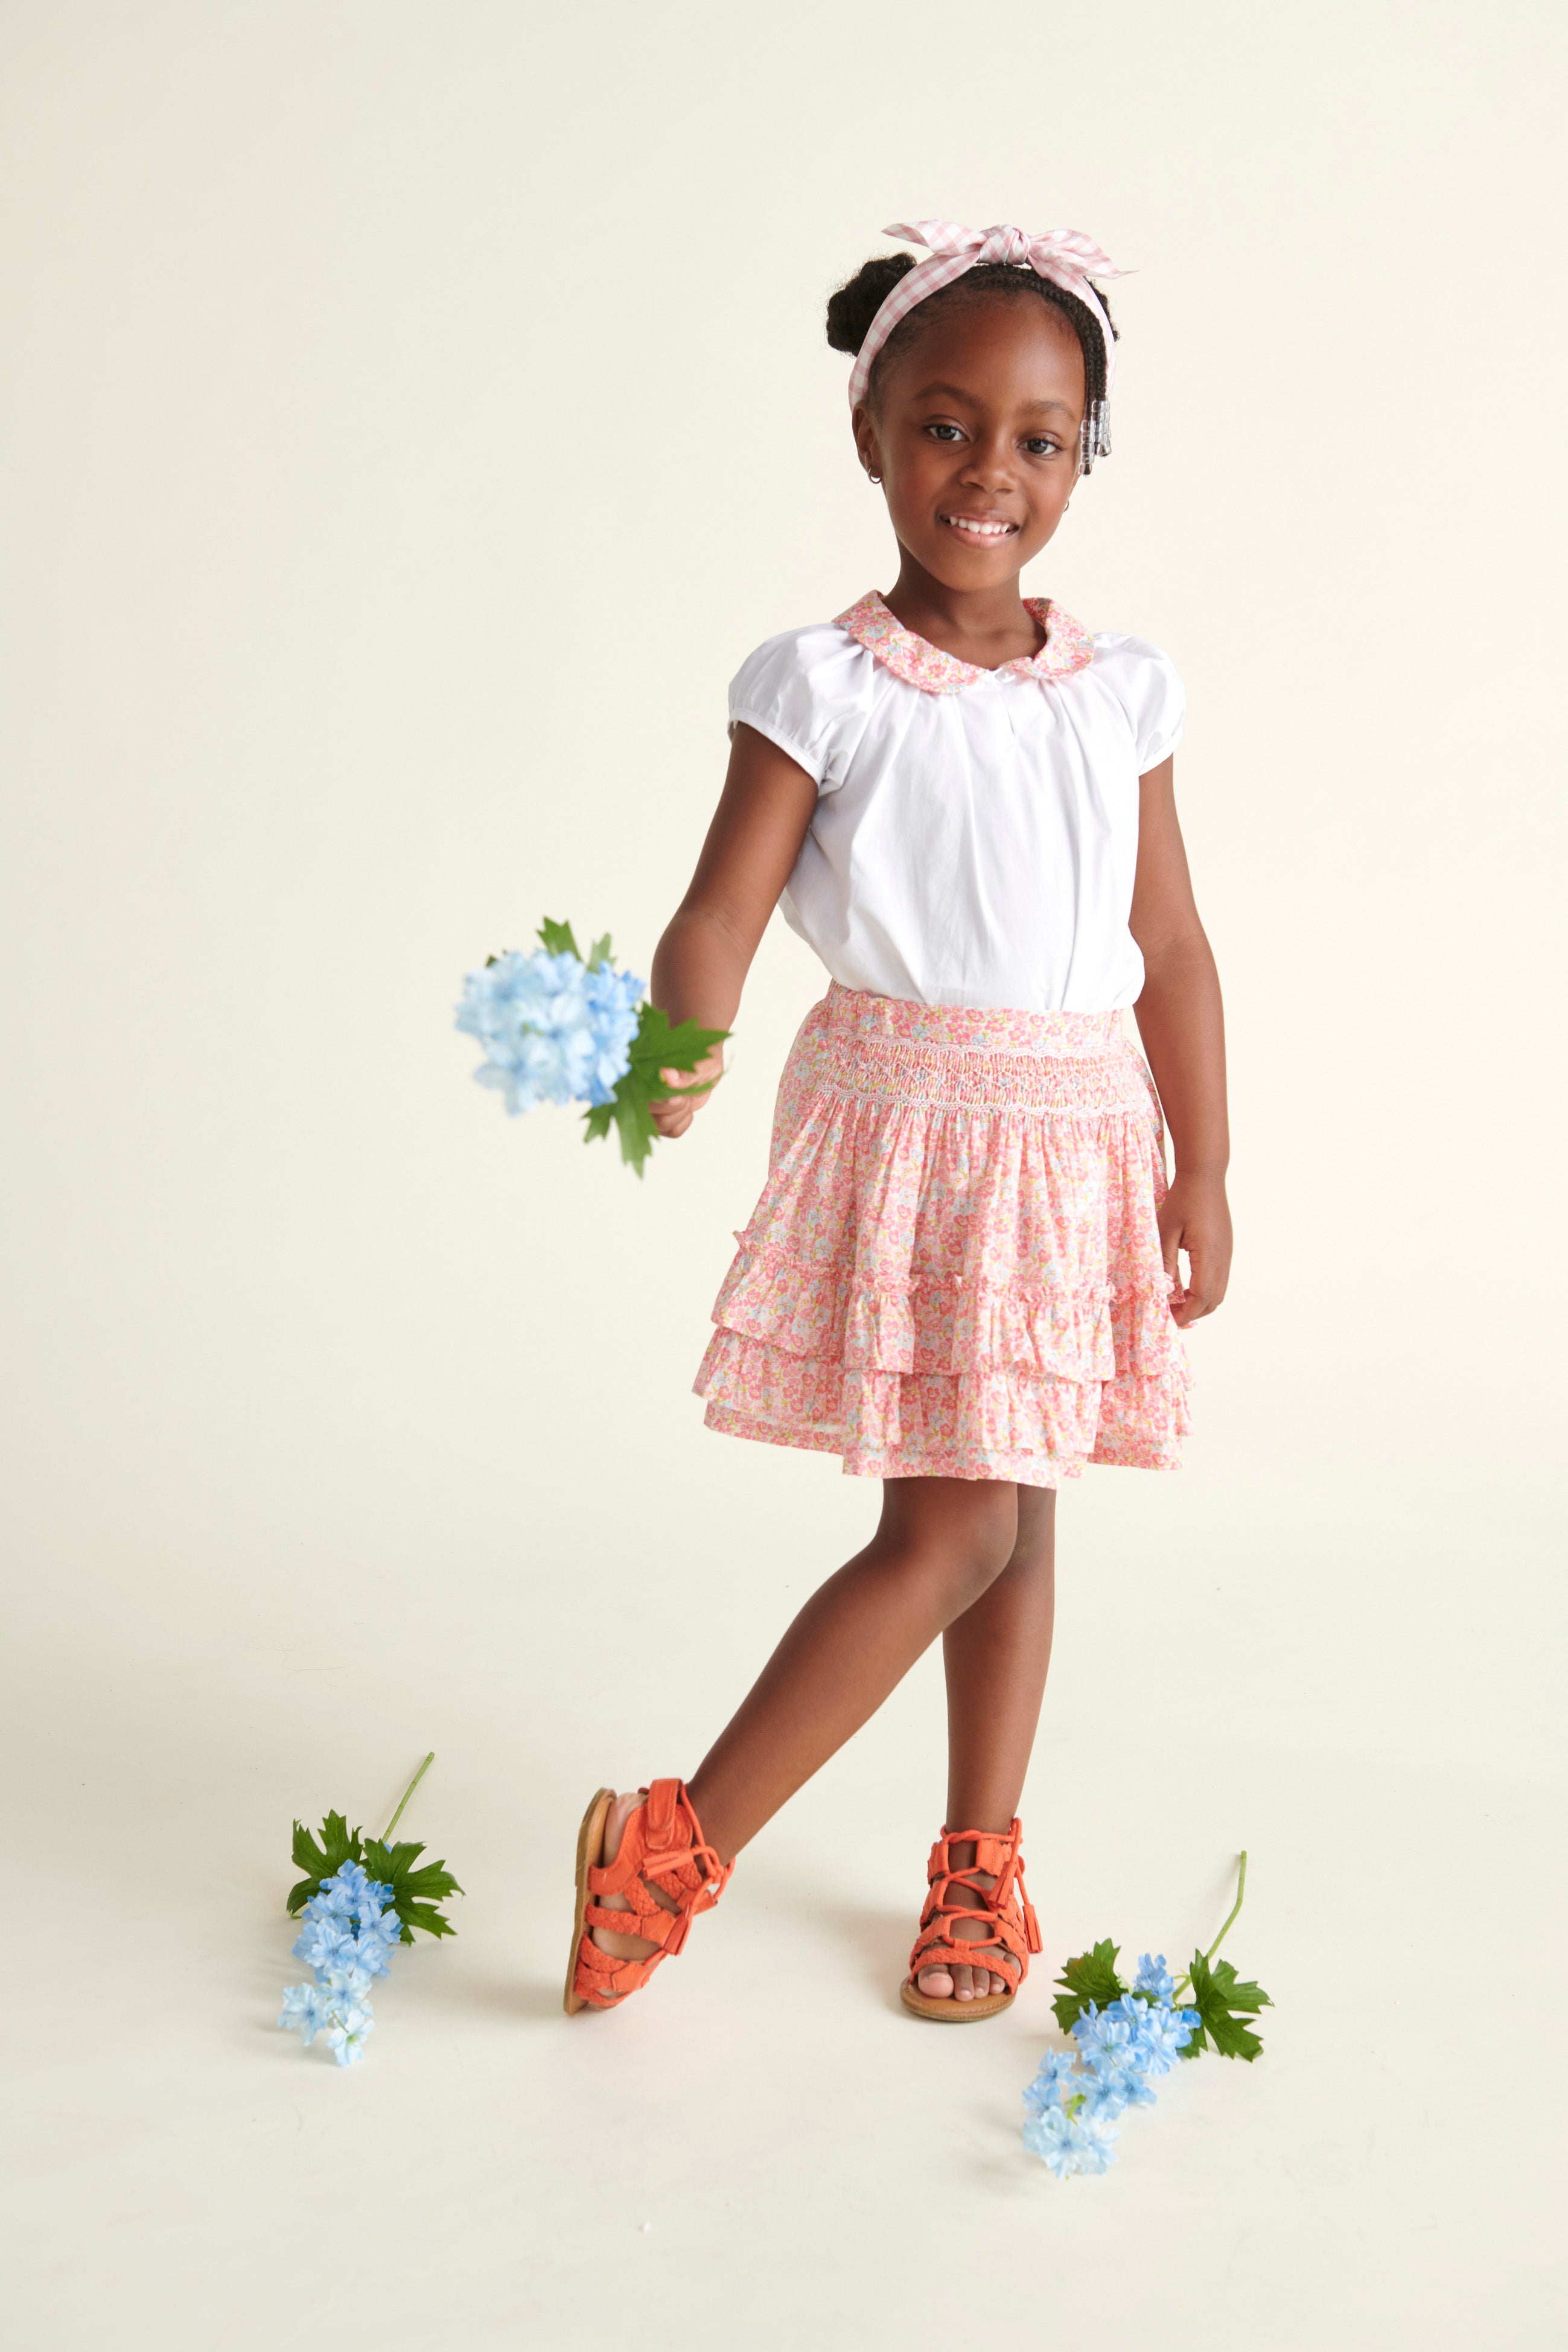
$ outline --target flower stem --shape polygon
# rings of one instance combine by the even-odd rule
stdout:
[[[1205,1957],[1205,1964],[1211,1960],[1241,1909],[1244,1902],[1247,1863],[1247,1850],[1242,1850],[1238,1858],[1238,1877],[1237,1896],[1232,1909]]]
[[[384,1845],[390,1841],[392,1833],[408,1803],[416,1787],[434,1760],[434,1751],[429,1751],[412,1778],[382,1836],[380,1843]]]
[[[1238,1858],[1238,1876],[1236,1901],[1215,1939],[1203,1957],[1205,1965],[1212,1959],[1240,1911],[1244,1902],[1247,1864],[1247,1851],[1242,1850]],[[1184,1973],[1172,1998],[1179,2002],[1184,1990],[1191,1990],[1191,1975]]]

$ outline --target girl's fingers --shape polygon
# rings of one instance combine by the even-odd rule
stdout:
[[[649,1111],[658,1136],[672,1140],[687,1132],[696,1110],[710,1100],[710,1093],[722,1071],[722,1063],[716,1055],[689,1071],[664,1068],[658,1073],[661,1083],[675,1091],[669,1096],[650,1103]]]
[[[695,1090],[694,1101],[706,1101],[709,1092],[717,1083],[722,1070],[706,1062],[689,1071],[665,1069],[658,1073],[661,1083],[683,1094]]]
[[[1224,1297],[1224,1284],[1216,1276],[1209,1251],[1200,1243],[1195,1249],[1188,1247],[1190,1277],[1182,1302],[1182,1310],[1175,1319],[1184,1324],[1189,1324],[1214,1312]]]
[[[1215,1302],[1207,1253],[1200,1247],[1195,1255],[1189,1250],[1189,1281],[1187,1286],[1187,1303],[1190,1320],[1194,1320],[1207,1314]]]
[[[1168,1228],[1162,1226],[1161,1236],[1163,1268],[1167,1277],[1174,1286],[1170,1297],[1171,1309],[1178,1321],[1185,1319],[1181,1311],[1188,1296],[1180,1280],[1179,1252],[1182,1244],[1183,1229],[1180,1222],[1173,1222]]]

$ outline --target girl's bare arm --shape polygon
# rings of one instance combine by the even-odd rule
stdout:
[[[1174,803],[1173,761],[1168,759],[1142,778],[1139,848],[1130,926],[1145,961],[1145,983],[1134,1011],[1174,1149],[1175,1172],[1159,1218],[1165,1265],[1175,1275],[1179,1248],[1188,1254],[1191,1279],[1173,1310],[1177,1323],[1187,1325],[1215,1310],[1226,1294],[1232,1251],[1231,1223],[1224,1183],[1229,1153],[1222,1000],[1215,964],[1196,908]]]
[[[742,722],[735,728],[726,781],[689,887],[660,940],[652,969],[651,996],[674,1024],[689,1017],[706,1028],[731,1028],[744,981],[763,931],[795,862],[815,810],[817,788],[805,770],[760,733]],[[652,1116],[661,1134],[672,1138],[684,1132],[708,1093],[653,1104]],[[693,1089],[709,1089],[722,1069],[722,1047],[689,1075],[666,1073],[667,1082]]]

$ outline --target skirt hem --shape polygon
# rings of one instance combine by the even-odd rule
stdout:
[[[1173,1473],[1182,1467],[1179,1453],[1152,1458],[1097,1450],[1091,1456],[1056,1461],[1037,1454],[979,1451],[872,1452],[845,1445],[841,1432],[771,1422],[710,1401],[705,1408],[704,1427],[720,1433],[754,1442],[839,1456],[843,1475],[880,1479],[928,1476],[982,1482],[1011,1483],[1052,1490],[1082,1475],[1086,1467],[1129,1467]]]

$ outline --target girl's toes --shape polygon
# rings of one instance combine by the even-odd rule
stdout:
[[[924,1995],[935,1999],[952,1998],[954,1991],[953,1978],[945,1968],[934,1967],[921,1971],[917,1979],[917,1989]]]
[[[953,1970],[954,1989],[954,1998],[961,2001],[969,2001],[974,1998],[973,1976],[974,1972],[970,1967],[960,1965]]]

